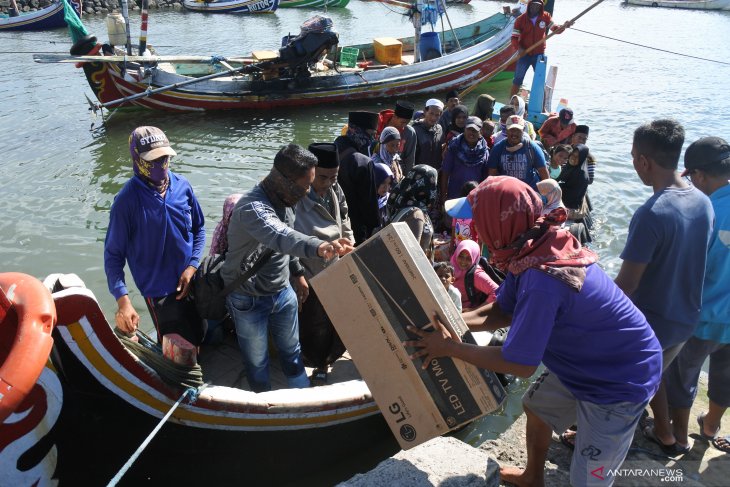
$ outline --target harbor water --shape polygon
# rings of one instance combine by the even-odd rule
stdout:
[[[220,217],[225,196],[250,188],[267,173],[276,151],[289,141],[305,145],[313,141],[331,141],[338,135],[351,109],[381,110],[392,107],[394,100],[263,111],[173,114],[137,111],[94,117],[84,96],[93,97],[82,71],[69,64],[37,64],[32,61],[32,52],[67,52],[71,42],[65,29],[46,32],[0,33],[0,124],[2,128],[0,164],[0,271],[21,271],[41,278],[52,273],[77,273],[96,295],[111,323],[116,305],[108,291],[103,266],[103,247],[112,199],[132,173],[127,136],[139,124],[162,127],[178,154],[171,168],[189,179],[204,210],[209,236]],[[633,129],[654,118],[673,117],[684,123],[687,143],[711,134],[730,139],[730,12],[697,11],[623,6],[616,0],[606,0],[584,17],[571,30],[548,41],[548,64],[559,66],[553,108],[564,97],[575,112],[576,122],[591,126],[588,145],[598,161],[595,182],[589,190],[595,210],[594,249],[600,254],[601,264],[612,277],[617,273],[631,215],[652,192],[635,176],[630,155]],[[148,40],[160,54],[240,56],[262,49],[278,49],[282,35],[298,33],[300,24],[317,11],[284,8],[275,13],[249,16],[203,14],[180,11],[151,11]],[[411,23],[387,4],[352,0],[347,8],[329,10],[342,45],[369,42],[375,37],[412,35]],[[520,411],[521,384],[513,385],[506,409],[459,432],[459,437],[476,445],[506,429]],[[468,24],[498,11],[503,3],[491,0],[472,0],[471,4],[450,6],[447,13],[454,27]],[[576,15],[593,3],[587,0],[558,0],[554,17],[559,23]],[[509,82],[481,86],[464,100],[470,110],[479,93],[490,93],[503,103],[508,100]],[[82,20],[90,32],[106,40],[107,34],[104,16],[87,16]],[[133,305],[142,313],[143,329],[152,329],[142,298],[131,285]],[[140,24],[138,11],[130,14],[135,40]],[[413,97],[411,101],[422,107],[426,97]]]

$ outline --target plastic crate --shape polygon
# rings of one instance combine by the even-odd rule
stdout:
[[[344,67],[352,68],[356,66],[359,53],[359,48],[343,47],[341,50],[339,64]]]

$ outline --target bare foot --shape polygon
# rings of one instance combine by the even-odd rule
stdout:
[[[500,467],[500,476],[502,481],[521,487],[536,487],[545,485],[543,479],[526,478],[525,471],[523,468],[510,466]]]

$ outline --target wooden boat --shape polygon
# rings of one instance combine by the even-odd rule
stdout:
[[[221,13],[235,13],[239,14],[248,13],[266,13],[275,11],[279,5],[279,0],[216,0],[209,2],[202,0],[183,0],[183,6],[189,10],[198,12]]]
[[[64,18],[64,3],[62,2],[54,3],[46,7],[33,12],[21,13],[16,17],[8,17],[6,16],[0,17],[0,31],[11,30],[44,30],[65,27],[66,25]],[[77,5],[73,5],[79,15],[81,10]]]
[[[318,104],[399,96],[413,96],[464,88],[485,80],[485,76],[490,73],[500,78],[498,69],[516,53],[510,42],[514,18],[500,12],[483,20],[443,34],[444,56],[413,64],[414,38],[402,38],[404,56],[400,65],[388,66],[375,63],[372,43],[353,46],[359,50],[358,60],[365,58],[364,67],[330,69],[326,71],[306,72],[301,76],[283,75],[266,67],[266,63],[235,64],[231,59],[223,61],[227,71],[211,74],[211,58],[205,58],[201,64],[173,64],[173,58],[167,58],[169,62],[154,62],[154,58],[125,57],[121,50],[102,52],[95,56],[72,57],[55,55],[34,55],[36,62],[82,62],[87,79],[101,107],[138,106],[156,110],[183,111],[266,108]],[[459,39],[461,50],[457,46],[455,35]],[[330,54],[330,60],[335,61],[335,56]]]
[[[280,0],[279,8],[337,8],[346,7],[350,0]]]
[[[223,345],[200,352],[204,379],[211,384],[195,389],[165,381],[147,358],[137,356],[112,332],[92,292],[74,275],[53,275],[37,285],[38,302],[50,302],[58,318],[52,331],[53,349],[49,356],[49,345],[23,357],[23,365],[3,363],[8,355],[0,353],[0,385],[9,367],[25,372],[30,364],[45,366],[36,385],[6,419],[0,414],[0,468],[5,485],[47,485],[50,478],[60,481],[60,485],[105,485],[177,401],[185,397],[123,479],[129,486],[145,483],[151,485],[234,485],[245,479],[246,483],[275,485],[305,478],[332,465],[377,447],[381,455],[394,453],[398,448],[369,391],[349,360],[343,359],[335,363],[326,385],[307,389],[280,389],[257,394],[238,387],[242,361],[236,346]],[[18,317],[31,314],[31,309],[15,312],[7,299],[17,299],[13,288],[15,272],[0,275],[0,352],[18,345],[8,330],[16,330]],[[34,313],[43,317],[44,329],[51,333],[51,311]],[[23,317],[22,329],[31,328]],[[153,345],[149,353],[160,355]],[[282,374],[278,383],[286,384]]]
[[[712,10],[730,10],[730,0],[624,0],[628,4],[642,6],[687,9]]]

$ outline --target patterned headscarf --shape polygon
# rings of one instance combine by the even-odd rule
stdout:
[[[213,235],[209,255],[222,254],[226,253],[228,249],[227,232],[230,221],[235,205],[242,196],[242,194],[230,194],[224,202],[222,218],[215,228]]]
[[[491,261],[500,269],[517,275],[532,267],[559,279],[579,292],[585,279],[586,267],[598,260],[597,255],[582,245],[567,229],[558,228],[566,219],[565,209],[557,208],[543,218],[541,199],[528,185],[518,179],[506,176],[490,176],[468,195],[468,200],[472,207],[475,222],[480,237],[488,247]]]
[[[132,158],[134,174],[145,182],[149,186],[161,194],[165,192],[169,185],[169,166],[171,157],[167,156],[159,158],[154,161],[147,161],[141,158],[137,150],[137,143],[133,140],[134,132],[129,137],[130,154]]]
[[[391,216],[396,214],[398,210],[408,207],[417,207],[428,213],[438,196],[437,189],[437,171],[432,167],[424,164],[420,164],[413,167],[406,176],[391,192],[388,202],[388,212]]]

